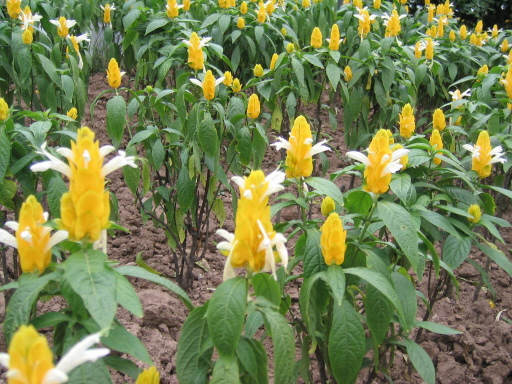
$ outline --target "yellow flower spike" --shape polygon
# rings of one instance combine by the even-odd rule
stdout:
[[[509,67],[506,75],[504,79],[501,80],[501,82],[504,86],[508,97],[511,99],[512,99],[512,65],[509,65]]]
[[[367,36],[371,29],[371,25],[375,19],[377,17],[374,15],[370,15],[367,9],[361,8],[359,10],[359,14],[353,16],[355,17],[359,20],[358,29],[358,34],[363,38]]]
[[[292,53],[295,51],[295,47],[293,43],[288,43],[286,47],[286,49],[287,53],[291,54]]]
[[[283,36],[287,36],[287,32],[286,28],[282,27],[284,28],[281,28],[281,33]]]
[[[72,20],[67,20],[65,17],[61,16],[58,20],[50,20],[50,23],[57,26],[58,35],[63,38],[67,37],[69,33],[69,28],[74,27],[72,26],[76,25],[76,21]]]
[[[256,94],[252,94],[249,99],[248,103],[247,112],[247,116],[252,119],[256,119],[259,117],[260,113],[260,102],[258,97]]]
[[[33,33],[34,28],[34,24],[37,20],[38,23],[42,18],[42,16],[37,14],[32,14],[32,12],[29,6],[26,6],[21,12],[19,19],[20,19],[22,24],[21,26],[21,30],[24,31],[28,29]]]
[[[21,0],[6,0],[6,4],[7,10],[9,17],[13,19],[17,19],[21,13]]]
[[[439,16],[444,14],[444,4],[438,4],[436,10],[436,16]]]
[[[190,37],[190,40],[183,40],[183,42],[188,48],[188,63],[191,68],[195,70],[202,70],[204,67],[204,57],[202,48],[211,40],[211,37],[201,38],[198,36],[196,32],[193,32]]]
[[[0,97],[0,121],[5,121],[8,119],[9,115],[9,107],[5,100],[4,99]]]
[[[126,72],[121,72],[119,68],[119,66],[115,58],[112,58],[109,62],[107,72],[107,79],[110,86],[116,89],[120,87],[121,83],[122,76],[124,76]]]
[[[340,46],[341,41],[339,28],[337,24],[333,24],[331,28],[330,38],[326,39],[329,44],[329,49],[333,51],[338,51]]]
[[[483,27],[483,21],[481,20],[479,20],[476,25],[475,30],[476,33],[482,33]]]
[[[498,26],[495,23],[494,26],[493,26],[491,34],[492,38],[494,38],[498,36],[499,32]]]
[[[116,9],[114,6],[108,3],[104,6],[100,6],[103,11],[104,11],[103,20],[105,24],[109,24],[111,27],[111,12]]]
[[[183,5],[178,5],[177,1],[175,0],[167,0],[166,11],[167,16],[172,19],[173,19],[179,16],[179,9],[183,7]]]
[[[275,4],[274,0],[270,0],[266,2],[266,4],[265,8],[266,12],[269,16],[272,15],[275,10]]]
[[[317,27],[315,27],[312,32],[310,41],[310,45],[314,48],[318,49],[319,48],[322,46],[322,38],[323,40],[322,34],[319,28]]]
[[[462,25],[459,30],[459,34],[461,39],[464,40],[467,38],[467,27],[464,25]]]
[[[49,169],[53,169],[62,173],[70,179],[69,192],[64,194],[61,199],[61,218],[59,222],[59,227],[69,232],[70,241],[81,241],[94,242],[98,240],[102,230],[108,229],[110,212],[109,193],[105,191],[105,176],[117,169],[126,165],[136,167],[134,156],[126,156],[125,151],[119,151],[119,155],[110,160],[107,164],[103,165],[104,157],[115,149],[111,146],[99,147],[99,143],[95,138],[95,134],[87,127],[82,127],[77,132],[77,141],[71,141],[71,148],[59,148],[57,152],[67,158],[68,165],[45,150],[46,142],[38,153],[46,156],[49,160],[34,164],[30,167],[33,172],[43,172]]]
[[[425,58],[428,60],[433,60],[434,58],[434,41],[429,37],[428,36],[425,40],[426,44],[425,45]]]
[[[489,71],[488,64],[487,66],[486,64],[479,68],[479,69],[477,72],[477,81],[481,81],[487,75]]]
[[[281,137],[277,137],[279,141],[272,144],[278,150],[283,148],[287,150],[287,155],[285,164],[286,168],[286,177],[290,179],[293,178],[308,177],[312,174],[313,168],[312,156],[331,149],[324,145],[326,140],[321,141],[313,146],[312,145],[313,141],[310,126],[304,116],[298,116],[295,120],[288,141]]]
[[[424,48],[424,47],[421,41],[417,41],[415,44],[414,51],[415,58],[420,59],[422,56],[422,52]]]
[[[402,111],[399,115],[400,123],[400,135],[405,139],[409,139],[412,135],[416,129],[416,121],[414,118],[414,112],[411,106],[412,105],[408,103],[403,106]]]
[[[437,33],[436,37],[438,37],[439,38],[444,36],[444,24],[446,24],[448,23],[447,18],[446,16],[441,16],[438,21],[437,29]]]
[[[229,8],[229,1],[227,0],[218,0],[218,4],[220,8],[226,9]]]
[[[232,86],[233,81],[233,77],[231,72],[230,71],[226,71],[224,74],[224,79],[223,84],[229,87]]]
[[[445,129],[446,127],[446,121],[445,116],[442,110],[440,109],[436,109],[433,114],[433,129],[435,129],[441,131]]]
[[[274,70],[275,68],[276,63],[279,57],[280,56],[276,53],[274,53],[271,59],[270,68],[270,70]]]
[[[74,107],[72,107],[67,113],[66,115],[72,119],[75,120],[78,118],[78,112],[76,108]]]
[[[249,176],[243,178],[238,176],[233,177],[232,181],[240,187],[240,195],[235,222],[235,230],[234,234],[222,229],[218,230],[217,234],[221,236],[226,240],[219,243],[217,247],[221,252],[228,255],[224,269],[224,281],[235,276],[234,268],[245,268],[255,273],[262,271],[271,271],[276,279],[276,256],[281,260],[282,264],[286,267],[288,260],[288,254],[285,246],[286,238],[281,234],[274,231],[270,216],[270,207],[268,203],[268,196],[284,189],[282,183],[285,177],[283,172],[275,171],[267,176],[260,170],[252,170]],[[278,250],[276,255],[274,249]]]
[[[248,5],[246,1],[243,1],[240,7],[240,12],[243,16],[244,15],[248,12]]]
[[[453,42],[456,40],[456,35],[454,30],[450,30],[449,37],[450,41]]]
[[[245,27],[245,19],[242,17],[238,17],[237,22],[237,27],[240,29],[244,29]]]
[[[512,111],[512,103],[507,103],[507,108]]]
[[[380,9],[381,5],[381,0],[374,0],[373,3],[373,7],[376,9]]]
[[[257,21],[260,23],[264,23],[267,17],[266,9],[264,4],[262,3],[264,2],[260,2],[259,5],[257,16]]]
[[[202,82],[197,79],[189,79],[194,84],[200,86],[203,90],[203,95],[206,100],[211,101],[215,96],[215,91],[217,86],[225,80],[223,76],[216,80],[211,70],[208,70],[206,73]]]
[[[477,172],[480,178],[484,178],[490,176],[492,169],[492,164],[500,162],[504,164],[507,159],[503,158],[504,154],[502,147],[499,146],[492,148],[489,135],[487,131],[482,131],[479,135],[475,146],[468,144],[464,144],[462,147],[472,153],[472,170]]]
[[[512,64],[512,50],[510,50],[508,56],[507,61],[507,65],[511,66]]]
[[[434,13],[436,9],[437,8],[433,5],[428,5],[427,8],[428,15],[427,18],[427,22],[429,23],[433,22],[434,18]]]
[[[344,69],[344,78],[346,82],[350,82],[353,76],[352,70],[351,70],[350,66],[347,65]]]
[[[469,218],[468,219],[469,221],[476,224],[477,223],[480,221],[482,213],[481,212],[480,206],[476,204],[472,204],[468,209],[468,213],[472,216]]]
[[[400,163],[402,166],[401,170],[405,170],[408,164],[408,155],[406,154],[400,158]],[[395,144],[391,146],[393,151],[403,149],[405,148],[401,145],[399,144]]]
[[[431,136],[429,142],[436,152],[442,149],[443,149],[443,144],[442,139],[440,133],[438,129],[433,129],[432,135]],[[435,155],[434,159],[433,160],[434,164],[438,165],[441,164],[442,160]]]
[[[322,200],[321,209],[321,213],[325,216],[327,216],[336,209],[336,205],[334,201],[331,197],[327,196]]]
[[[302,7],[305,8],[309,8],[311,5],[311,1],[309,0],[302,0]]]
[[[100,333],[91,334],[70,348],[68,352],[63,356],[58,364],[54,366],[53,359],[53,355],[45,337],[39,334],[32,325],[22,325],[16,332],[11,340],[7,353],[0,353],[0,363],[8,368],[7,375],[7,382],[10,384],[29,384],[62,383],[67,381],[68,373],[80,365],[87,362],[94,362],[111,352],[106,348],[89,348],[100,341]]]
[[[346,249],[346,230],[344,230],[342,222],[338,214],[334,212],[330,214],[320,230],[321,234],[320,240],[321,248],[325,263],[329,265],[335,264],[340,266],[344,261]]]
[[[139,374],[135,383],[136,384],[160,384],[160,374],[154,365],[152,367],[145,369]]]
[[[260,64],[256,64],[253,70],[253,72],[254,76],[259,78],[259,77],[263,76],[264,72],[263,68]]]
[[[388,191],[392,173],[395,173],[403,167],[399,160],[404,156],[408,154],[409,150],[403,149],[391,150],[389,134],[386,129],[380,129],[374,137],[371,142],[368,149],[368,157],[359,151],[351,151],[347,152],[346,156],[362,163],[366,166],[364,173],[365,181],[364,190],[377,194],[384,193]]]
[[[232,91],[236,93],[241,92],[242,86],[238,78],[236,78],[233,80]]]
[[[508,52],[509,50],[509,43],[507,39],[504,39],[501,44],[500,47],[500,51],[504,53]]]
[[[183,9],[186,13],[187,12],[190,10],[191,3],[191,0],[183,0]]]
[[[33,34],[32,30],[28,29],[26,29],[22,34],[22,40],[24,44],[29,45],[33,42]]]
[[[391,14],[391,16],[387,19],[386,26],[385,37],[393,37],[398,36],[401,30],[400,18],[396,9],[394,9]]]

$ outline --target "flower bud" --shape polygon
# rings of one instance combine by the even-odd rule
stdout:
[[[324,198],[321,205],[321,212],[324,216],[328,216],[330,213],[334,211],[336,206],[334,200],[330,197],[328,196]]]
[[[249,99],[247,110],[247,116],[252,119],[257,119],[260,114],[260,102],[258,97],[256,94],[252,94]]]
[[[253,70],[254,76],[259,78],[259,77],[263,76],[264,73],[263,68],[260,64],[256,64]]]
[[[472,217],[467,219],[473,223],[477,223],[479,222],[481,218],[481,213],[482,215],[479,205],[475,204],[473,204],[468,208],[468,212]]]

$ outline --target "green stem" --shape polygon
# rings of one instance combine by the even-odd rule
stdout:
[[[377,205],[377,201],[379,196],[378,194],[374,194],[373,197],[373,203],[369,214],[359,237],[358,241],[361,242],[364,238],[367,230],[371,222],[372,217],[374,212]]]
[[[303,188],[303,182],[301,177],[300,176],[297,180],[298,197],[299,199],[302,198],[305,200],[305,196]],[[299,209],[301,214],[301,219],[304,225],[306,223],[307,217],[306,211],[303,207],[299,205]]]

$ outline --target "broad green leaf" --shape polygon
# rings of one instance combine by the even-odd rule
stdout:
[[[247,282],[245,278],[241,277],[235,277],[224,282],[217,288],[210,300],[207,313],[207,322],[210,335],[214,345],[218,350],[220,355],[230,357],[234,355],[239,339],[242,333],[247,302]],[[225,326],[229,323],[229,327]]]
[[[41,63],[43,69],[54,83],[56,84],[59,89],[62,87],[61,83],[61,79],[56,67],[55,66],[52,61],[41,54],[37,53],[37,55]]]
[[[451,235],[460,238],[460,235],[450,222],[448,218],[434,211],[420,210],[419,212],[420,216],[435,226],[438,227],[447,232]]]
[[[394,308],[386,297],[378,290],[369,284],[366,291],[365,309],[366,317],[366,321],[373,339],[376,346],[380,346],[389,329],[391,318],[394,312]]]
[[[60,217],[60,202],[61,198],[64,193],[68,192],[68,188],[65,182],[63,181],[62,176],[55,171],[51,171],[43,174],[43,180],[45,188],[47,192],[48,206],[49,204],[50,211],[53,217]]]
[[[141,303],[135,290],[129,281],[121,274],[115,271],[116,280],[117,300],[119,305],[120,305],[137,317],[142,318],[143,314],[143,311]]]
[[[0,180],[4,180],[5,175],[9,164],[11,152],[11,141],[6,133],[6,129],[1,128],[0,131]]]
[[[176,370],[179,381],[183,383],[207,383],[207,373],[209,369],[209,361],[203,357],[205,347],[208,343],[209,339],[208,329],[206,319],[207,304],[196,308],[190,313],[182,327],[176,355]]]
[[[101,337],[101,341],[106,347],[119,352],[129,354],[146,364],[152,364],[152,361],[143,343],[137,337],[132,334],[122,325],[116,323],[108,330],[108,335]]]
[[[332,264],[327,268],[327,272],[323,278],[330,287],[334,298],[336,299],[337,305],[341,305],[345,292],[346,281],[345,276],[343,270],[340,266]]]
[[[435,333],[446,335],[453,335],[462,334],[463,332],[457,330],[449,327],[445,325],[427,321],[419,321],[415,323],[415,326],[423,328]]]
[[[215,364],[210,382],[210,384],[238,384],[240,383],[238,363],[235,356],[228,356],[228,357],[221,355]]]
[[[214,157],[218,149],[218,141],[217,132],[213,120],[210,118],[205,118],[199,125],[197,133],[199,142],[204,152]]]
[[[413,329],[416,321],[417,309],[417,304],[416,291],[409,278],[398,272],[392,272],[391,276],[395,287],[395,291],[400,293],[398,296],[404,313],[405,321],[402,325],[408,332]]]
[[[382,83],[384,88],[386,92],[389,92],[390,88],[394,81],[395,75],[395,67],[393,61],[390,57],[391,56],[386,56],[382,65]]]
[[[165,149],[160,138],[158,138],[153,144],[151,149],[152,159],[156,170],[160,169],[162,165],[165,158]]]
[[[304,69],[303,65],[298,59],[294,58],[292,58],[292,67],[295,74],[296,75],[299,86],[300,95],[302,99],[307,100],[309,97],[309,93],[305,82],[304,75]]]
[[[367,215],[373,203],[371,195],[368,192],[360,190],[353,190],[345,194],[345,207],[349,213],[355,213],[363,215]]]
[[[292,378],[294,374],[295,348],[295,343],[294,334],[286,319],[279,313],[267,307],[261,308],[265,318],[265,326],[267,330],[271,335],[274,349],[274,366],[279,368],[274,370],[274,384],[288,384],[292,382]]]
[[[30,50],[27,46],[23,46],[16,50],[16,54],[14,56],[16,61],[15,61],[17,69],[19,72],[19,78],[18,80],[20,84],[24,84],[30,74],[32,67],[32,56]]]
[[[435,384],[435,369],[432,360],[425,350],[421,346],[417,344],[413,341],[409,339],[404,339],[404,341],[399,343],[405,347],[410,358],[411,362],[422,378],[427,384]]]
[[[253,276],[251,281],[255,292],[256,296],[261,296],[265,298],[278,307],[281,299],[280,289],[278,284],[271,275],[262,273],[258,273]]]
[[[186,167],[182,167],[179,173],[177,185],[177,191],[178,201],[180,210],[184,215],[190,208],[194,204],[195,195],[195,183],[190,179],[188,170]]]
[[[317,67],[322,69],[324,68],[322,63],[320,59],[316,56],[311,54],[306,54],[302,57],[305,59],[311,64]]]
[[[306,229],[307,236],[306,243],[304,251],[304,258],[303,262],[304,266],[304,277],[305,279],[310,277],[321,271],[325,271],[327,268],[321,251],[320,242],[320,232],[316,229]]]
[[[512,277],[512,263],[502,251],[496,248],[494,244],[488,243],[488,245],[477,243],[476,246],[488,256],[492,260],[497,264],[507,273]]]
[[[392,175],[392,179],[390,183],[390,189],[398,196],[400,200],[405,204],[408,199],[409,193],[411,186],[411,178],[409,174],[403,173],[397,173]]]
[[[264,384],[268,383],[267,353],[260,341],[250,338],[242,336],[237,347],[236,355],[242,366],[249,375],[253,383],[258,384]]]
[[[6,344],[9,345],[12,336],[19,326],[28,324],[30,319],[31,312],[35,303],[38,298],[40,293],[46,286],[49,282],[58,278],[59,274],[55,272],[35,279],[31,280],[19,285],[19,287],[12,295],[5,311],[5,320],[3,326]]]
[[[15,209],[13,199],[16,193],[17,189],[17,185],[13,180],[3,179],[0,185],[0,204],[10,209]]]
[[[359,267],[350,268],[344,269],[345,275],[354,275],[364,280],[369,284],[374,286],[377,289],[392,303],[398,314],[400,318],[402,323],[405,323],[405,318],[404,311],[402,308],[401,302],[394,288],[388,279],[383,275],[377,272],[372,271],[366,268]]]
[[[312,296],[313,289],[317,281],[326,279],[326,272],[321,271],[304,280],[299,293],[299,305],[303,320],[310,331],[312,339],[316,339],[316,335],[314,333],[316,326],[316,302]]]
[[[361,366],[365,352],[365,336],[364,329],[361,323],[359,314],[354,309],[345,299],[341,305],[334,304],[333,309],[331,329],[328,338],[328,352],[332,373],[338,384],[349,384],[355,382]]]
[[[133,362],[127,359],[117,356],[107,356],[103,358],[104,363],[115,370],[120,372],[123,374],[130,376],[131,379],[136,380],[141,371]]]
[[[107,259],[106,255],[99,251],[92,250],[85,252],[78,252],[70,256],[62,265],[64,272],[64,277],[73,291],[81,297],[85,306],[93,319],[97,322],[101,329],[109,328],[113,322],[117,307],[116,286],[117,285],[115,273],[107,264]]]
[[[377,206],[378,214],[379,218],[383,221],[395,239],[409,261],[415,271],[418,272],[419,263],[418,256],[418,239],[415,225],[410,213],[405,208],[393,203],[385,201],[380,201]]]
[[[66,314],[59,312],[47,312],[31,321],[31,324],[37,329],[45,328],[50,327],[54,327],[61,323],[67,322],[71,322],[74,320]]]
[[[448,235],[443,245],[443,249],[442,253],[444,262],[453,269],[458,268],[466,259],[469,255],[471,248],[471,239],[468,237],[460,238],[450,235]]]
[[[113,269],[120,273],[125,276],[129,276],[144,279],[158,284],[168,289],[179,297],[189,310],[192,310],[194,307],[188,296],[186,292],[177,285],[170,280],[166,278],[156,275],[144,269],[137,266],[123,266]]]
[[[336,90],[338,84],[340,80],[341,74],[341,70],[338,65],[329,62],[326,68],[326,73],[333,90]]]
[[[140,16],[141,12],[142,11],[137,8],[133,9],[131,9],[123,18],[123,24],[124,30],[126,33],[131,26],[138,18]]]
[[[317,192],[322,195],[328,196],[338,203],[339,205],[343,205],[343,195],[340,190],[338,186],[331,181],[320,177],[309,177],[303,180]]]
[[[70,76],[66,75],[61,75],[62,86],[65,94],[69,101],[72,101],[74,93],[75,85],[72,78]]]
[[[281,105],[278,103],[274,109],[274,110],[271,117],[271,129],[277,132],[280,132],[283,120],[283,114],[281,109]]]
[[[107,102],[107,132],[111,140],[113,145],[118,148],[121,141],[124,133],[124,129],[126,122],[126,103],[123,97],[118,95],[119,96],[115,96]]]
[[[168,24],[171,20],[171,19],[167,17],[162,19],[157,19],[153,20],[148,24],[146,28],[145,35],[147,35],[152,32],[159,28],[160,28]]]
[[[98,383],[107,384],[112,383],[109,371],[105,364],[101,359],[93,363],[86,363],[79,366],[72,371],[69,375],[69,381],[66,383],[73,384],[85,384]]]

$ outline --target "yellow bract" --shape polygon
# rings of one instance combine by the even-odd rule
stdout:
[[[16,232],[16,237],[21,268],[24,273],[31,273],[37,271],[41,274],[51,262],[51,250],[49,246],[50,238],[50,228],[43,226],[46,220],[42,206],[33,195],[30,195],[22,205],[19,214],[18,229]]]
[[[315,27],[312,32],[310,41],[310,45],[314,48],[320,48],[322,45],[322,34],[319,28],[317,27]]]
[[[476,25],[475,30],[476,33],[482,33],[483,28],[483,24],[482,20],[479,20]]]
[[[240,29],[244,29],[245,27],[245,21],[243,17],[239,17],[237,21],[237,27]]]
[[[233,83],[233,77],[231,72],[230,71],[226,71],[224,74],[224,79],[223,84],[227,86],[231,86]]]
[[[350,66],[347,65],[344,69],[344,78],[346,82],[350,82],[350,81],[352,78],[353,74],[351,69]]]
[[[257,19],[259,23],[261,23],[265,22],[267,15],[266,9],[264,4],[262,3],[264,2],[260,2],[259,5],[259,7],[257,15]]]
[[[492,169],[492,164],[499,162],[503,163],[506,161],[503,157],[504,153],[501,146],[499,146],[492,148],[489,135],[487,131],[482,131],[479,135],[475,146],[468,144],[463,145],[463,148],[472,152],[472,170],[476,171],[481,179],[490,176]]]
[[[0,97],[0,121],[6,121],[9,116],[9,107],[5,100],[4,99]]]
[[[166,11],[166,13],[168,17],[173,19],[179,16],[179,7],[176,0],[167,0]]]
[[[256,64],[253,70],[253,73],[255,77],[259,77],[263,76],[264,72],[263,68],[260,64]]]
[[[191,0],[183,0],[183,10],[185,11],[189,11],[191,4]]]
[[[400,163],[402,166],[401,170],[407,169],[406,168],[408,164],[408,155],[405,155],[400,158]],[[393,145],[392,146],[392,150],[395,151],[402,149],[404,149],[405,148],[401,145],[399,144],[395,144]]]
[[[408,139],[411,137],[415,130],[415,119],[411,105],[408,103],[402,108],[402,112],[399,116],[400,134],[403,138]]]
[[[206,100],[211,100],[214,98],[215,94],[215,89],[216,85],[215,84],[216,80],[211,70],[208,70],[205,75],[203,82],[203,94]]]
[[[260,113],[260,102],[258,97],[256,94],[252,94],[249,99],[247,110],[247,116],[252,119],[257,119]]]
[[[480,221],[482,213],[481,212],[480,206],[476,204],[472,204],[468,209],[468,213],[473,217],[467,219],[473,223],[477,223]]]
[[[434,43],[432,39],[433,38],[426,38],[425,55],[425,56],[427,60],[432,60],[434,56]]]
[[[142,371],[138,376],[135,384],[159,384],[160,382],[160,375],[158,371],[155,366],[153,366],[149,368]]]
[[[75,241],[85,240],[91,242],[95,242],[100,238],[101,230],[107,229],[109,225],[110,208],[109,193],[104,189],[105,178],[102,172],[103,158],[100,152],[99,143],[95,138],[95,134],[87,127],[83,127],[78,130],[76,143],[71,141],[71,155],[68,159],[70,171],[71,169],[69,192],[64,194],[61,199],[61,218],[59,222],[62,229],[68,230],[70,240]]]
[[[121,85],[121,79],[124,74],[125,73],[120,71],[119,66],[116,60],[117,59],[112,58],[109,62],[107,72],[107,79],[110,86],[116,89]]]
[[[464,40],[467,38],[467,27],[464,25],[462,25],[459,30],[459,34],[461,39]]]
[[[17,19],[21,13],[21,0],[6,0],[6,4],[7,10],[9,17],[13,19]]]
[[[9,355],[9,371],[17,372],[7,380],[9,384],[42,384],[48,371],[54,368],[52,353],[48,345],[46,338],[38,333],[32,325],[22,325],[14,335],[9,345],[8,353]]]
[[[456,38],[456,35],[454,30],[450,30],[449,34],[449,38],[451,42],[454,42]]]
[[[240,92],[242,88],[242,86],[238,78],[235,78],[233,81],[232,88],[233,92]]]
[[[512,65],[509,65],[509,66],[505,79],[501,80],[501,81],[505,88],[506,93],[509,98],[512,99]]]
[[[286,47],[286,49],[287,53],[291,54],[292,53],[295,51],[295,47],[293,43],[288,43]]]
[[[195,31],[191,35],[189,42],[190,44],[188,47],[188,63],[191,68],[195,70],[202,70],[204,67],[204,58],[201,44],[201,40]]]
[[[240,7],[240,12],[243,16],[244,15],[248,12],[248,5],[246,1],[243,1]]]
[[[422,45],[421,41],[417,41],[415,44],[415,48],[414,52],[415,54],[415,58],[420,59],[422,55]]]
[[[343,263],[345,257],[346,247],[346,230],[344,230],[342,222],[337,213],[331,213],[321,228],[321,239],[320,237],[321,248],[325,263],[328,265],[334,264],[339,265]]]
[[[276,69],[275,68],[275,65],[279,57],[280,56],[276,53],[274,53],[271,59],[270,68],[272,70]]]
[[[509,51],[509,44],[507,39],[504,39],[501,44],[500,47],[501,52],[505,53]]]
[[[442,149],[443,149],[443,144],[442,139],[440,133],[438,129],[434,129],[431,136],[429,141],[431,145],[435,150],[436,152]],[[438,165],[441,164],[442,160],[436,156],[435,156],[433,160],[434,164]]]
[[[62,16],[58,19],[59,26],[58,24],[58,35],[63,38],[65,38],[68,36],[69,32],[68,24],[66,18]]]
[[[440,131],[444,130],[446,127],[446,121],[445,116],[442,110],[437,108],[434,112],[433,117],[433,128]]]
[[[67,112],[67,116],[75,120],[78,118],[78,112],[76,108],[74,107],[73,107]]]
[[[290,136],[289,141],[291,148],[287,150],[286,165],[286,174],[287,178],[309,177],[313,170],[312,156],[306,156],[312,147],[312,138],[310,126],[304,116],[298,116],[295,120]]]
[[[331,32],[329,40],[329,49],[335,51],[339,50],[340,44],[340,33],[339,28],[337,24],[333,24],[331,28]]]
[[[388,19],[385,33],[385,37],[391,37],[398,36],[401,30],[400,18],[399,17],[398,12],[394,9],[391,14],[390,18]]]
[[[366,184],[363,186],[366,191],[378,194],[384,193],[388,191],[391,178],[391,172],[385,172],[385,168],[390,162],[392,158],[392,153],[390,146],[388,133],[384,129],[380,129],[370,143],[368,150],[368,159],[370,164],[366,166],[364,173]]]
[[[374,0],[373,5],[374,8],[376,9],[380,9],[381,5],[381,0]]]
[[[370,32],[371,28],[371,21],[372,23],[368,10],[361,8],[359,11],[358,19],[359,19],[358,29],[358,33],[362,38],[364,37]]]
[[[328,216],[332,211],[334,211],[336,206],[334,200],[330,197],[328,196],[324,198],[321,205],[321,212],[324,216]]]

